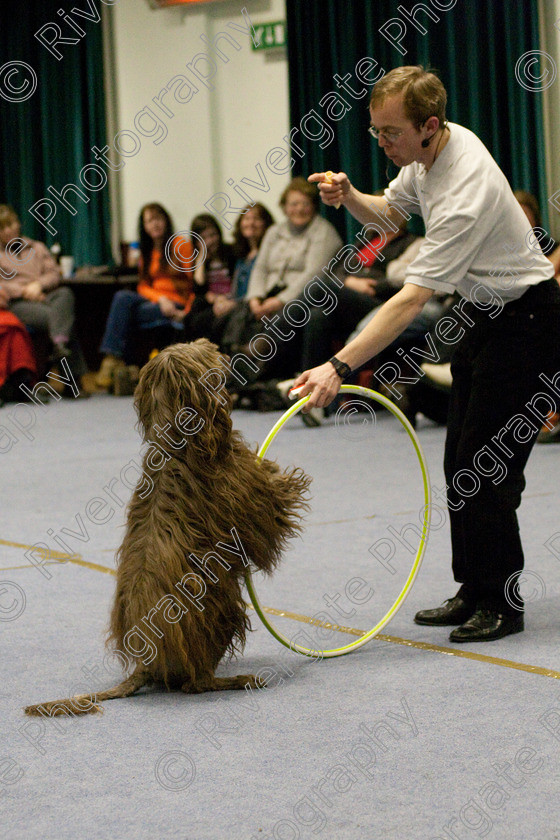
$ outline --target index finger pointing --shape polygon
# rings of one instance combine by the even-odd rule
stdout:
[[[324,175],[326,183],[332,186],[338,186],[338,184],[334,183],[333,185],[333,181],[334,173],[330,170],[326,172],[325,171]],[[339,209],[341,205],[340,203],[336,203],[335,205],[335,209]]]

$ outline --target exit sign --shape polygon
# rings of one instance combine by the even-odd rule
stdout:
[[[254,25],[254,36],[252,40],[252,50],[263,49],[271,49],[286,46],[286,25],[285,21],[274,22]]]

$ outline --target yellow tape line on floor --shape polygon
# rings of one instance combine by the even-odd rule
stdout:
[[[556,679],[560,679],[560,672],[546,668],[524,664],[501,658],[475,653],[470,651],[436,645],[380,633],[372,639],[415,648],[483,662]],[[362,636],[366,631],[320,621],[307,616],[287,611],[283,611],[269,607],[262,607],[263,611],[270,614],[284,617],[304,623],[315,625],[356,636]],[[251,604],[247,604],[248,608],[253,608]]]
[[[556,679],[560,679],[560,672],[551,669],[519,663],[514,661],[460,649],[447,647],[403,638],[385,634],[378,634],[372,641],[377,640],[390,643],[477,661]],[[263,607],[264,612],[270,614],[356,636],[362,636],[366,631],[340,625],[335,625],[304,615],[270,607]],[[55,562],[67,562],[107,574],[116,575],[115,570],[111,568],[84,560],[80,555],[72,555],[43,550],[43,553]],[[0,544],[17,548],[30,549],[36,547],[7,541],[0,539]],[[0,568],[0,572],[10,569],[34,568],[30,565]],[[252,604],[247,604],[248,609],[254,609]]]
[[[114,570],[105,566],[84,560],[79,554],[68,554],[38,547],[4,540],[0,539],[0,545],[2,545],[29,550],[27,549],[33,549],[36,553],[41,554],[45,557],[47,564],[58,563],[62,564],[68,562],[108,574],[115,574]],[[16,566],[0,568],[0,572],[12,569],[25,568],[34,568],[32,563],[22,566]]]

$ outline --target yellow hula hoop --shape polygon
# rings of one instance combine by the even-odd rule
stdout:
[[[329,658],[344,655],[362,646],[375,637],[399,610],[410,590],[418,573],[426,547],[430,528],[431,502],[429,475],[425,457],[414,429],[400,409],[391,401],[379,393],[367,388],[351,385],[341,385],[341,392],[359,394],[379,403],[389,410],[402,424],[413,444],[421,468],[425,501],[423,525],[418,548],[412,567],[403,587],[392,606],[375,626],[351,643],[337,648],[323,650],[306,648],[292,641],[275,628],[267,618],[256,594],[250,571],[246,573],[245,579],[251,601],[256,611],[267,630],[283,645],[303,655],[314,658]],[[297,414],[309,399],[309,394],[290,407],[275,424],[267,436],[258,453],[258,457],[262,458],[277,435],[290,418]]]

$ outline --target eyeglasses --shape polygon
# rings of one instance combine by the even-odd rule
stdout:
[[[382,136],[386,142],[392,143],[396,141],[404,132],[403,130],[399,130],[390,132],[379,131],[373,126],[368,127],[368,131],[373,138],[377,140]]]

